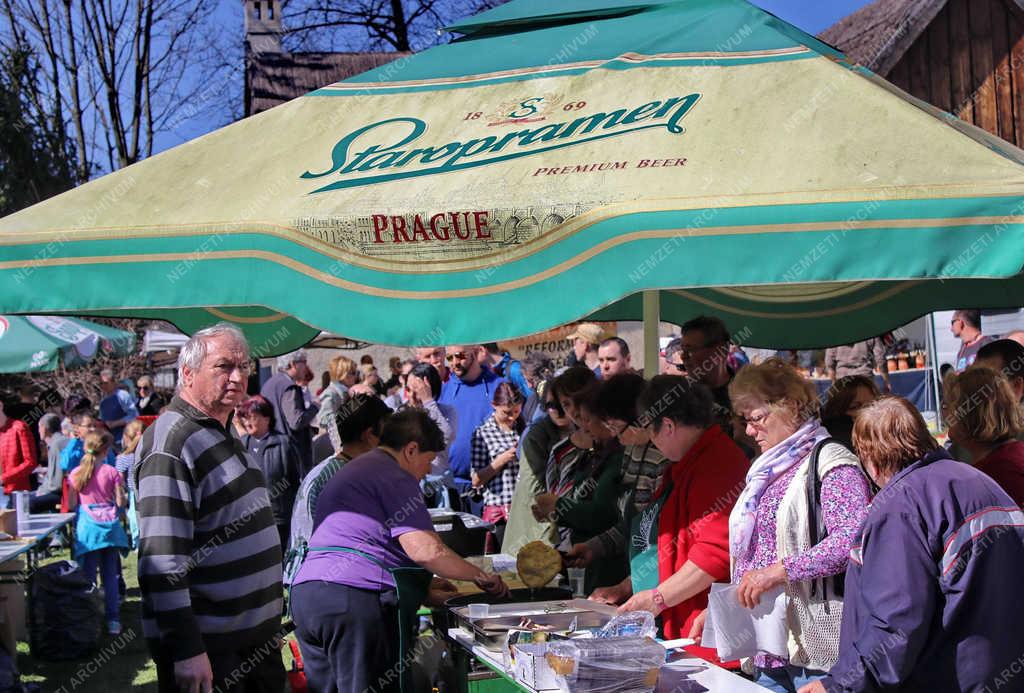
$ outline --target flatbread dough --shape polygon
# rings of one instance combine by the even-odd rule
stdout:
[[[536,589],[546,586],[562,569],[562,556],[553,548],[542,541],[533,541],[522,547],[517,555],[517,571],[520,578],[527,587]]]

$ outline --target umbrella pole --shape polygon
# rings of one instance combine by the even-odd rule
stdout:
[[[656,290],[643,291],[642,298],[643,315],[644,365],[644,375],[648,379],[659,373],[659,335],[660,313],[660,293]]]
[[[937,350],[937,341],[935,337],[935,330],[934,313],[929,313],[927,322],[928,326],[927,333],[927,347],[931,368],[930,376],[932,381],[936,415],[936,431],[941,432],[943,424],[940,401],[940,373]]]

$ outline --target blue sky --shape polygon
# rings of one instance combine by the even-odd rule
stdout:
[[[808,33],[816,34],[846,15],[866,4],[871,0],[749,0],[754,4],[793,24]],[[231,114],[204,112],[178,123],[173,132],[159,134],[156,139],[156,151],[164,150],[205,134],[231,122]],[[224,32],[238,32],[238,55],[241,56],[241,43],[243,32],[242,3],[238,0],[219,0],[220,4],[217,11],[217,19]],[[238,103],[237,112],[241,114],[241,107],[243,86],[239,77],[232,88],[237,94]]]
[[[868,4],[867,0],[749,0],[754,4],[790,22],[808,33],[817,34],[843,17],[864,5]]]

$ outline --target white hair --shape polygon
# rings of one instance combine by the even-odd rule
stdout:
[[[307,357],[305,352],[302,348],[298,350],[278,356],[276,359],[276,367],[278,371],[286,371],[294,362],[307,362]]]
[[[101,380],[114,381],[114,371],[110,368],[103,368],[99,373]]]
[[[242,331],[235,325],[225,322],[220,322],[210,327],[202,329],[194,333],[180,350],[177,363],[178,379],[179,388],[184,383],[184,367],[186,366],[193,371],[199,368],[205,359],[207,352],[207,340],[219,337],[230,337],[243,346],[247,355],[249,351],[249,345]]]

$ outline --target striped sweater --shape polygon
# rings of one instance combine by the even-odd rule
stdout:
[[[176,396],[154,424],[147,429],[137,451],[135,473],[140,537],[138,574],[143,600],[143,630],[156,652],[177,661],[206,652],[235,652],[264,644],[279,630],[282,611],[282,551],[264,478],[238,442],[216,421]]]

